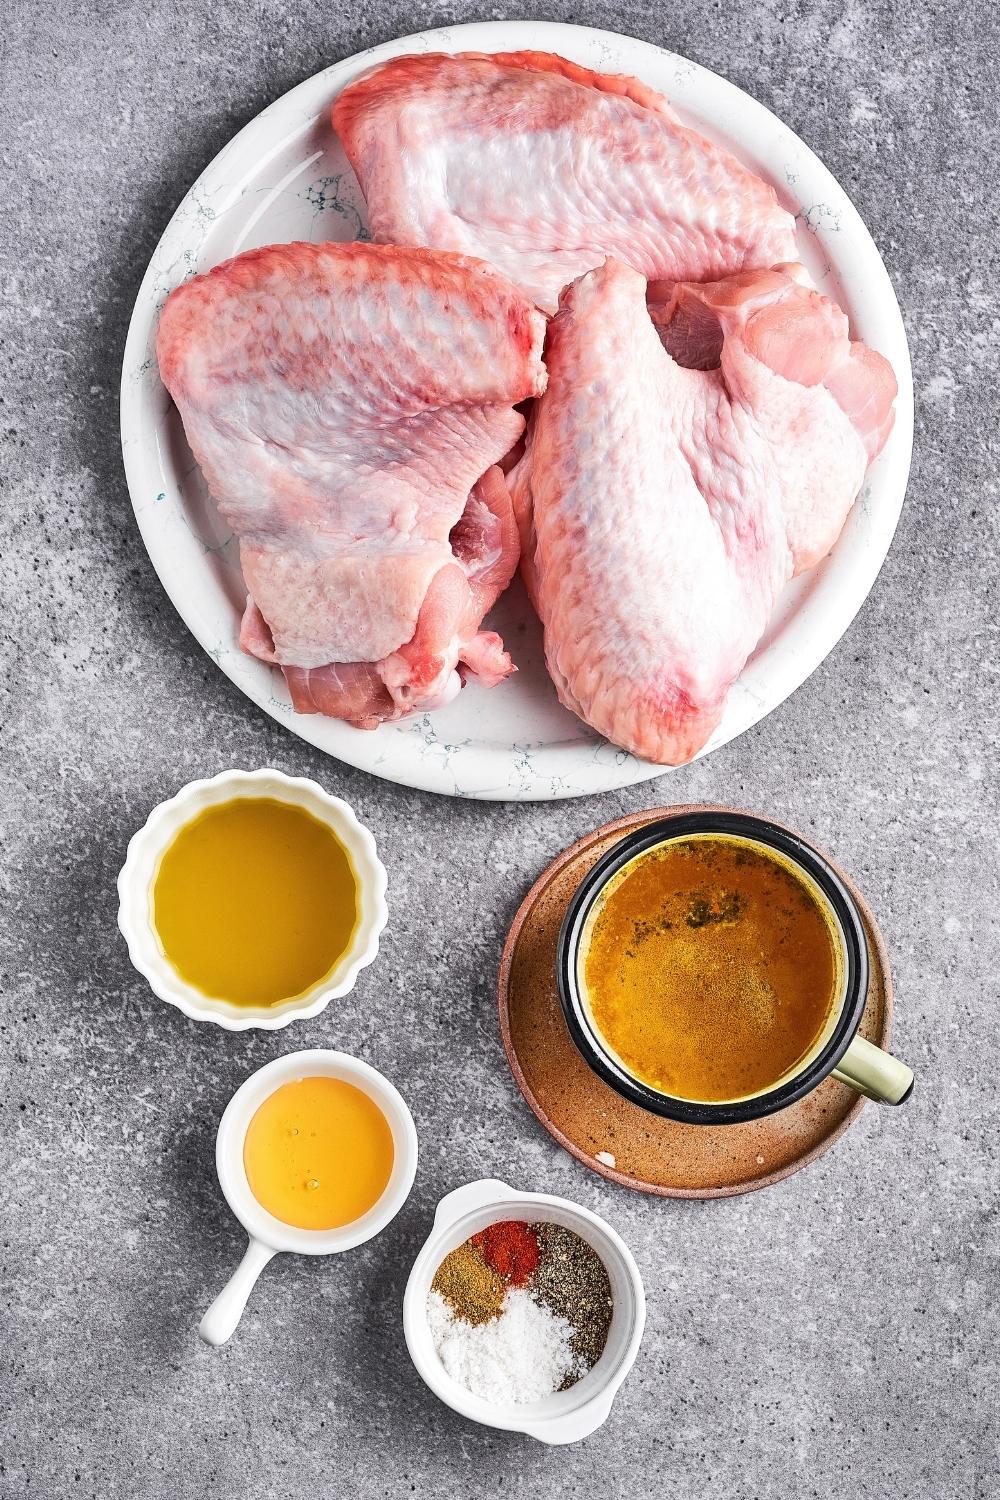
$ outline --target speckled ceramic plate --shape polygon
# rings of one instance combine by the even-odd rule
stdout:
[[[732,691],[723,721],[703,754],[751,727],[806,679],[846,630],[874,582],[897,524],[907,479],[912,437],[912,386],[905,334],[890,280],[870,237],[846,194],[806,146],[761,105],[724,80],[687,60],[632,38],[565,24],[497,22],[455,27],[400,39],[334,65],[279,99],[236,136],[195,182],[165,231],[141,286],[126,345],[121,394],[122,439],[127,477],[142,538],[165,589],[196,639],[247,696],[300,736],[341,760],[393,781],[451,795],[522,801],[598,793],[663,774],[663,768],[640,761],[594,735],[559,704],[545,670],[539,627],[517,583],[490,617],[516,659],[519,674],[492,692],[470,685],[448,709],[366,733],[329,719],[294,714],[280,672],[240,653],[237,630],[245,596],[235,541],[218,518],[184,438],[179,418],[158,378],[153,346],[159,310],[174,285],[246,248],[290,240],[348,240],[366,235],[364,200],[329,124],[329,106],[341,89],[376,61],[411,51],[551,50],[594,69],[635,75],[667,96],[683,118],[770,180],[798,220],[801,256],[820,286],[848,310],[855,334],[890,358],[900,384],[895,427],[830,558],[787,590],[759,647]]]
[[[795,1173],[829,1149],[866,1107],[864,1099],[831,1076],[803,1098],[778,1112],[736,1126],[693,1125],[654,1115],[622,1097],[591,1070],[571,1039],[563,1017],[556,984],[556,947],[559,930],[570,900],[590,867],[624,835],[664,815],[706,810],[695,806],[650,809],[605,825],[569,847],[544,870],[523,900],[506,939],[499,970],[498,999],[502,1040],[518,1087],[540,1123],[563,1148],[592,1170],[624,1186],[663,1197],[706,1199],[733,1196],[763,1188]],[[850,879],[838,869],[860,910],[868,938],[871,977],[859,1034],[878,1045],[887,1047],[891,1032],[892,988],[888,956],[874,916]]]

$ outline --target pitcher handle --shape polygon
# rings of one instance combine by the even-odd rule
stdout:
[[[201,1338],[207,1343],[218,1346],[226,1342],[235,1330],[256,1280],[276,1252],[252,1237],[241,1262],[203,1316],[198,1330]]]

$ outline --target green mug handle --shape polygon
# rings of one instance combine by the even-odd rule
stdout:
[[[856,1036],[831,1075],[866,1097],[880,1103],[901,1104],[909,1098],[914,1084],[914,1073],[904,1063],[860,1036]]]

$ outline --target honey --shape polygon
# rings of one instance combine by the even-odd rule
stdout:
[[[285,1083],[266,1098],[252,1118],[244,1142],[244,1166],[251,1191],[261,1206],[282,1222],[302,1229],[323,1230],[341,1227],[361,1217],[378,1202],[388,1184],[394,1161],[394,1145],[391,1129],[381,1109],[367,1093],[352,1084],[333,1077],[316,1076]]]
[[[697,835],[664,843],[636,857],[612,878],[586,919],[580,951],[580,985],[595,1029],[630,1073],[663,1094],[703,1103],[734,1101],[766,1091],[804,1065],[831,1027],[842,985],[841,948],[832,914],[805,874],[763,846],[728,835]]]
[[[329,827],[300,806],[267,797],[241,797],[206,809],[182,827],[160,860],[152,891],[152,919],[165,956],[183,980],[206,995],[244,1007],[270,1007],[304,994],[333,971],[351,944],[358,918],[357,879],[347,850]]]

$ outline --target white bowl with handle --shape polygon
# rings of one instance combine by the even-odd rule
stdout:
[[[217,1346],[227,1341],[235,1329],[258,1276],[276,1253],[285,1252],[318,1256],[343,1252],[362,1244],[383,1230],[401,1209],[412,1189],[417,1163],[417,1134],[410,1110],[394,1085],[368,1063],[347,1054],[327,1049],[310,1049],[282,1056],[253,1073],[234,1094],[221,1119],[216,1143],[216,1164],[220,1184],[230,1209],[246,1230],[249,1243],[241,1263],[201,1319],[199,1334],[205,1342]],[[342,1226],[324,1230],[299,1228],[274,1217],[253,1195],[245,1169],[244,1145],[248,1127],[264,1100],[285,1083],[318,1076],[340,1079],[365,1092],[380,1109],[392,1133],[394,1156],[389,1179],[380,1197],[364,1215]]]
[[[491,1427],[522,1432],[550,1445],[562,1445],[586,1438],[607,1420],[616,1394],[634,1364],[645,1327],[645,1299],[642,1279],[630,1249],[602,1217],[559,1196],[517,1191],[498,1179],[484,1179],[456,1189],[439,1202],[431,1231],[412,1268],[403,1299],[403,1331],[413,1363],[429,1388],[444,1402],[465,1417]],[[532,1403],[492,1402],[469,1392],[447,1372],[435,1349],[427,1318],[427,1303],[433,1277],[445,1256],[488,1225],[504,1220],[549,1221],[574,1231],[594,1249],[608,1270],[614,1310],[605,1348],[598,1362],[573,1386]]]
[[[374,961],[388,914],[385,897],[387,877],[377,853],[375,839],[346,802],[330,794],[312,779],[290,777],[272,768],[253,771],[230,770],[210,779],[192,781],[172,798],[156,807],[129,843],[126,860],[118,878],[119,907],[118,924],[125,939],[133,966],[144,976],[155,994],[194,1020],[207,1020],[234,1032],[253,1028],[277,1030],[294,1020],[316,1016],[332,1000],[351,991],[362,968]],[[166,957],[153,920],[153,888],[161,859],[180,830],[206,809],[238,798],[270,798],[303,808],[331,830],[348,852],[357,883],[358,919],[351,941],[332,971],[299,996],[269,1007],[242,1006],[207,995],[184,980]]]

